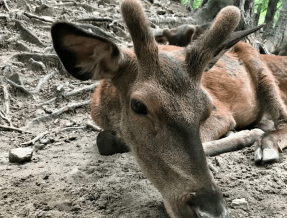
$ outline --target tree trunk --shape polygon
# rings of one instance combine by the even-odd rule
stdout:
[[[192,10],[193,10],[194,0],[189,0],[189,5],[191,9]]]
[[[254,26],[258,26],[260,15],[262,4],[259,4],[257,8],[257,11],[254,16]]]
[[[280,0],[269,0],[267,11],[265,18],[265,22],[266,24],[263,28],[264,31],[263,36],[264,39],[268,38],[268,36],[271,32],[271,35],[273,35],[274,29],[274,16],[277,10],[277,5],[279,1]]]
[[[268,40],[264,44],[268,51],[273,54],[278,54],[281,43],[285,43],[283,41],[284,33],[286,29],[287,17],[287,0],[282,0],[282,8],[280,12],[279,18],[275,26],[275,28],[269,26],[264,33],[263,38]]]

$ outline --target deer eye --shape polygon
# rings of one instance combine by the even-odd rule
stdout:
[[[145,115],[147,114],[147,109],[145,105],[141,102],[135,99],[132,99],[131,102],[131,107],[134,112],[138,114]]]

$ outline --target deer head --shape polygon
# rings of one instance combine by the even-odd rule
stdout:
[[[106,79],[116,88],[119,96],[120,105],[114,105],[121,108],[118,122],[120,126],[118,130],[124,141],[129,147],[146,177],[152,182],[162,195],[167,212],[173,218],[210,217],[219,218],[228,217],[228,213],[222,196],[208,168],[200,137],[200,126],[209,116],[213,107],[212,99],[202,87],[201,78],[206,68],[212,66],[221,55],[243,37],[248,34],[235,34],[234,38],[232,34],[240,19],[240,13],[238,8],[231,6],[222,9],[209,29],[194,43],[181,51],[182,59],[169,53],[160,52],[145,18],[140,2],[136,0],[123,0],[121,7],[123,16],[132,38],[134,46],[134,51],[119,48],[115,43],[89,32],[83,31],[72,24],[64,23],[55,23],[52,28],[52,35],[54,47],[64,66],[69,73],[80,80],[95,79]]]

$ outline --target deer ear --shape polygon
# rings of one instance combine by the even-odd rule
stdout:
[[[120,50],[116,44],[104,38],[98,36],[94,34],[83,30],[75,26],[75,25],[63,22],[54,23],[51,29],[51,33],[53,41],[54,48],[65,68],[71,75],[78,79],[83,80],[94,79],[113,78],[117,73],[119,69],[120,64],[121,54]]]
[[[205,71],[207,71],[213,67],[216,62],[220,59],[225,52],[226,52],[238,42],[247,36],[262,28],[265,24],[263,24],[261,25],[256,27],[248,30],[239,31],[231,33],[231,35],[223,42],[221,46],[218,47],[216,52],[214,53],[214,57],[210,60],[206,68],[205,67]]]

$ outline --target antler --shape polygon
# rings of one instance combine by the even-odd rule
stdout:
[[[145,67],[150,66],[148,67],[153,67],[158,64],[158,48],[150,28],[149,27],[142,8],[141,3],[137,0],[123,0],[121,7],[123,17],[131,35],[133,41],[134,47],[135,52],[141,66]]]
[[[218,52],[217,48],[227,39],[237,26],[240,20],[240,11],[237,7],[233,6],[229,6],[222,9],[217,16],[214,21],[210,29],[202,37],[197,40],[197,42],[187,47],[186,62],[191,75],[201,78],[202,73],[210,60],[217,54],[214,53]]]

